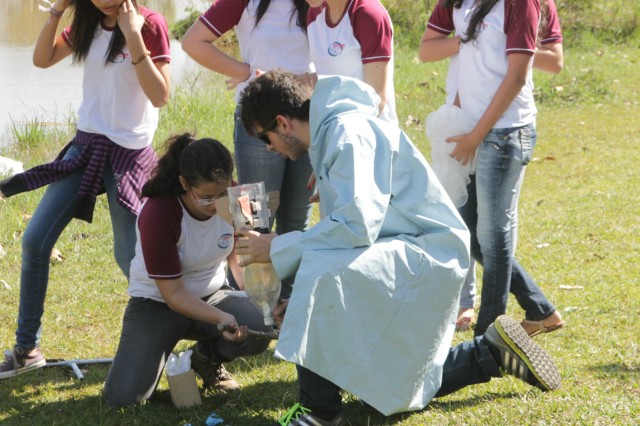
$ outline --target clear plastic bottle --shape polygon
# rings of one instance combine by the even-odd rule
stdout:
[[[229,188],[229,204],[235,228],[250,227],[261,233],[268,233],[270,214],[268,206],[268,198],[263,182],[249,184],[244,184]],[[243,267],[245,290],[249,299],[262,311],[265,325],[274,325],[273,312],[279,298],[281,287],[281,282],[271,263],[256,263]]]
[[[272,263],[254,263],[243,268],[244,276],[245,291],[250,300],[260,309],[264,317],[264,321],[265,325],[274,325],[273,311],[279,299],[281,287],[281,282],[274,269]]]

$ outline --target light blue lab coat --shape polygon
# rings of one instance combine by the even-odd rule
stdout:
[[[370,86],[350,78],[332,76],[319,79],[312,97],[310,116],[311,143],[309,152],[319,191],[321,221],[305,232],[291,232],[273,239],[270,256],[280,278],[295,276],[295,284],[276,349],[276,357],[301,365],[354,394],[384,414],[420,409],[425,407],[440,387],[443,365],[451,344],[460,290],[469,265],[469,232],[423,156],[401,130],[377,118],[379,98]]]

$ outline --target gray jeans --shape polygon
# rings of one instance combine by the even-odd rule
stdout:
[[[269,341],[251,337],[240,343],[226,341],[217,329],[216,325],[190,319],[172,310],[167,304],[144,298],[131,297],[124,314],[122,331],[118,349],[104,386],[104,396],[109,406],[126,406],[148,399],[156,388],[167,359],[178,342],[183,339],[199,341],[213,354],[205,353],[218,362],[227,362],[239,357],[259,354],[267,348]],[[232,314],[240,325],[247,325],[251,330],[270,331],[271,327],[264,325],[263,317],[259,310],[245,297],[228,296],[227,290],[219,290],[206,301],[224,312]]]

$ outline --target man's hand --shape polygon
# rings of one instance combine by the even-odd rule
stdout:
[[[280,301],[280,302],[275,308],[273,314],[274,320],[277,328],[280,328],[284,319],[288,305],[289,301],[289,299],[284,299]]]
[[[253,263],[271,263],[270,254],[270,248],[272,240],[277,237],[277,233],[262,234],[246,228],[242,228],[235,231],[239,237],[236,243],[236,253],[241,256],[239,265],[243,267]]]
[[[312,172],[312,173],[308,181],[307,187],[310,192],[313,189],[315,189],[316,183],[316,177],[315,172]],[[310,196],[309,201],[312,203],[317,203],[321,200],[320,199],[319,195],[316,189],[313,194]]]

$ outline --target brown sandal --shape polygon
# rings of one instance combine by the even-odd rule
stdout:
[[[458,331],[467,331],[475,320],[475,314],[473,308],[459,308],[459,315],[456,321],[455,330]]]
[[[536,336],[540,334],[552,332],[557,330],[563,327],[566,323],[561,318],[559,322],[549,326],[545,326],[544,323],[545,320],[536,321],[526,320],[526,319],[521,322],[522,327],[526,330],[532,327],[532,331],[527,332],[530,338]]]

